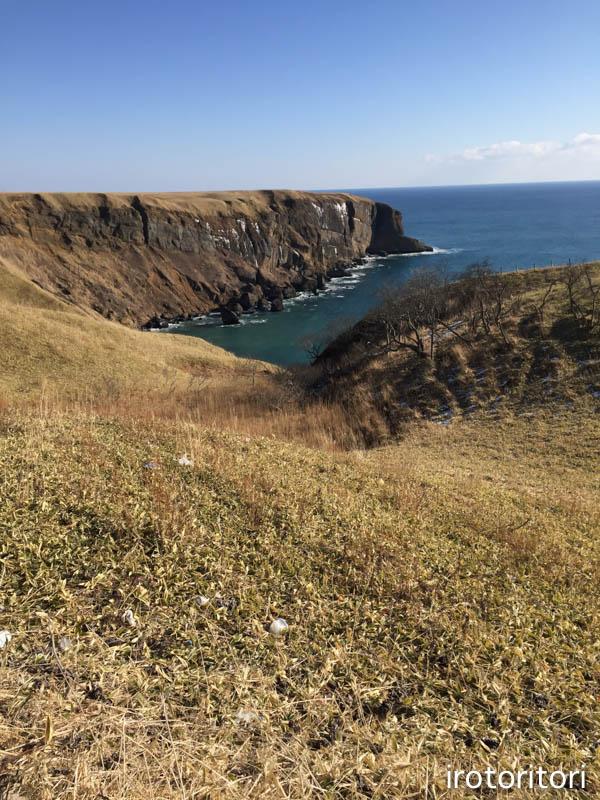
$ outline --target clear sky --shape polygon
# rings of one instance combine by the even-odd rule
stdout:
[[[143,0],[0,0],[0,190],[149,191],[262,188],[329,188],[458,184],[543,180],[600,179],[600,0],[346,0],[259,1]]]

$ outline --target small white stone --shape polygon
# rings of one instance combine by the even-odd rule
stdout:
[[[284,618],[278,618],[273,620],[268,629],[270,633],[274,636],[278,637],[287,632],[289,628],[288,624]]]
[[[196,604],[201,607],[202,607],[210,603],[210,597],[204,596],[199,596],[196,600]]]
[[[238,724],[250,724],[254,723],[259,722],[260,718],[258,714],[253,711],[241,710],[236,713],[234,717],[234,721]]]
[[[122,618],[123,622],[124,622],[131,627],[136,627],[137,623],[134,616],[132,609],[128,609],[123,613]]]
[[[4,648],[8,642],[10,642],[12,636],[10,632],[6,630],[2,630],[4,631],[0,631],[0,650]]]

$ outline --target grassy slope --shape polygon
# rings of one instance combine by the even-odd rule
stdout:
[[[435,361],[419,358],[405,349],[382,356],[364,358],[365,351],[354,340],[348,344],[339,338],[338,356],[344,365],[338,376],[329,382],[329,395],[332,400],[344,403],[349,410],[360,409],[360,422],[365,438],[376,444],[407,433],[418,422],[425,420],[443,425],[489,414],[493,422],[506,415],[545,416],[560,419],[563,411],[573,408],[593,415],[600,406],[600,334],[580,337],[570,321],[566,293],[560,284],[556,286],[546,305],[542,327],[532,316],[536,303],[544,292],[549,278],[559,278],[567,268],[558,268],[508,273],[504,277],[515,297],[513,315],[504,322],[512,346],[507,349],[498,336],[476,338],[472,347],[447,333],[437,344]],[[600,263],[592,265],[596,283],[600,283]],[[562,439],[565,451],[573,449],[573,443]]]
[[[2,569],[0,628],[13,632],[13,639],[0,654],[0,786],[28,797],[204,798],[442,798],[447,763],[458,769],[536,765],[575,768],[585,761],[592,793],[599,786],[594,764],[600,689],[598,609],[598,419],[592,395],[573,383],[574,406],[550,402],[544,393],[520,393],[491,413],[484,389],[477,409],[446,426],[415,419],[398,446],[333,455],[261,436],[248,437],[195,424],[132,420],[78,411],[16,409],[13,377],[0,388],[10,400],[0,419],[0,557]],[[74,338],[56,369],[39,360],[42,340],[23,337],[3,344],[21,380],[51,373],[57,389],[77,381],[71,358],[91,381]],[[73,326],[103,325],[93,341],[112,340],[113,326],[83,316],[19,283],[4,306],[19,337],[24,329],[12,309],[18,294],[49,339],[64,314],[74,317]],[[123,331],[123,345],[140,344],[127,376],[153,361],[156,346],[175,349],[163,358],[182,358],[178,339]],[[289,636],[277,642],[262,627],[279,614],[290,622]],[[199,594],[236,599],[235,610],[194,603]],[[134,630],[124,625],[120,616],[131,607],[139,623]],[[249,723],[235,722],[238,710],[257,714]],[[195,466],[183,467],[174,460],[187,451]],[[58,640],[66,634],[74,646],[62,653]],[[25,342],[27,359],[15,357]]]
[[[565,506],[540,482],[535,497],[520,488],[475,478],[467,485],[433,469],[436,460],[398,453],[384,471],[373,456],[350,460],[275,442],[179,427],[53,416],[49,418],[8,417],[3,420],[1,529],[4,610],[0,624],[15,635],[3,655],[0,733],[9,779],[32,797],[67,797],[77,773],[79,797],[144,797],[150,784],[153,797],[368,797],[378,786],[383,797],[426,796],[425,781],[438,782],[448,760],[460,767],[532,762],[557,767],[590,762],[598,730],[599,645],[597,608],[598,514],[588,487],[581,487],[582,501]],[[276,643],[262,625],[280,614],[291,624],[288,639]],[[236,599],[236,611],[195,605],[198,594]],[[55,740],[24,755],[18,748],[43,736],[47,716],[53,721]],[[125,609],[132,608],[140,625],[131,631],[120,620]],[[235,724],[238,710],[260,715],[251,725]],[[65,654],[52,650],[64,634],[75,646]],[[187,450],[196,466],[183,468],[173,459]],[[470,462],[477,469],[478,447]],[[158,469],[143,469],[150,459]]]
[[[60,301],[0,262],[0,345],[3,355],[1,392],[6,399],[37,395],[42,387],[63,397],[98,398],[108,394],[155,391],[161,385],[188,385],[190,377],[210,370],[244,373],[251,363],[240,359],[202,340],[170,335],[154,336],[144,332],[131,330]]]

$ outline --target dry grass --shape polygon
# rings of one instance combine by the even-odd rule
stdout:
[[[105,350],[114,328],[63,307],[37,308],[38,290],[19,284],[15,287],[30,312],[11,317],[14,334],[2,344],[14,371],[0,385],[5,404],[0,413],[0,626],[14,635],[0,654],[0,797],[83,800],[295,798],[346,800],[469,797],[446,789],[446,768],[576,768],[585,763],[590,797],[600,787],[596,752],[600,728],[598,567],[600,562],[598,418],[591,365],[577,366],[580,353],[563,348],[554,362],[561,401],[549,400],[536,372],[547,362],[523,357],[513,372],[512,393],[489,409],[502,378],[491,361],[480,384],[471,354],[455,346],[443,370],[459,369],[477,408],[448,420],[439,411],[442,371],[407,392],[421,404],[402,421],[402,441],[378,449],[362,450],[358,420],[343,416],[351,409],[373,417],[367,426],[375,442],[390,436],[389,416],[406,395],[406,366],[378,364],[364,377],[388,407],[365,402],[358,382],[346,405],[305,400],[293,375],[270,373],[234,358],[221,366],[219,351],[176,337],[117,331],[113,351]],[[287,637],[275,640],[264,625],[280,615],[291,624]],[[77,324],[83,327],[89,357],[78,355]],[[128,628],[121,616],[131,608],[138,624]],[[37,317],[44,342],[30,338]],[[156,386],[165,367],[171,384]],[[45,350],[55,330],[56,353]],[[206,606],[196,604],[199,594],[212,598]],[[186,452],[194,466],[177,463]]]
[[[191,379],[208,374],[234,376],[236,372],[243,375],[252,370],[274,371],[273,366],[239,358],[200,339],[168,335],[154,336],[149,333],[133,330],[84,312],[54,297],[0,263],[0,345],[3,354],[2,375],[2,391],[19,402],[28,398],[38,398],[41,390],[64,399],[102,399],[107,396],[143,395],[188,387]]]
[[[134,197],[140,197],[147,206],[175,212],[180,211],[201,215],[214,216],[233,213],[254,215],[271,205],[273,196],[298,199],[308,196],[310,199],[329,198],[336,200],[352,200],[369,203],[369,199],[346,193],[320,193],[317,197],[312,193],[290,190],[262,191],[243,191],[133,193],[110,193],[106,194],[93,192],[55,193],[40,193],[40,198],[49,206],[61,214],[73,210],[90,210],[102,205],[109,205],[116,208],[129,208]],[[12,209],[20,204],[30,204],[34,195],[27,193],[0,192],[0,210],[9,215]]]
[[[153,797],[443,797],[444,767],[532,762],[557,767],[587,762],[590,783],[598,718],[597,609],[598,520],[586,505],[572,511],[555,506],[550,490],[533,505],[520,490],[475,480],[469,490],[431,469],[432,462],[393,450],[350,458],[178,424],[129,424],[104,418],[66,417],[54,412],[46,416],[4,416],[2,497],[3,626],[15,635],[6,649],[0,694],[5,782],[32,797],[143,797],[151,789]],[[262,626],[280,614],[292,625],[287,640],[274,641]],[[194,604],[198,594],[236,599],[236,610]],[[126,607],[133,609],[140,626],[129,630],[120,619]],[[182,468],[173,459],[186,450],[196,466]],[[258,714],[250,725],[235,722],[239,710]],[[65,654],[54,648],[65,634],[75,646]],[[526,521],[536,545],[515,536]],[[53,721],[53,740],[43,743],[47,717]],[[143,469],[149,459],[158,469]]]
[[[344,418],[345,410],[320,399],[310,404],[311,412],[307,414],[303,396],[305,377],[285,373],[270,364],[237,357],[200,339],[165,334],[157,335],[128,329],[115,323],[92,316],[54,297],[0,264],[0,345],[4,354],[1,387],[4,401],[9,407],[42,406],[149,420],[162,419],[187,421],[258,435],[272,435],[326,449],[351,449],[362,442]]]
[[[504,322],[509,341],[508,347],[499,336],[478,336],[470,347],[452,336],[438,342],[436,360],[422,359],[405,350],[365,359],[363,350],[343,352],[344,366],[329,384],[328,399],[347,408],[350,414],[358,407],[363,417],[357,433],[370,445],[396,440],[413,430],[415,422],[430,421],[446,426],[484,413],[497,420],[507,415],[535,417],[539,414],[560,420],[564,411],[575,408],[593,412],[600,407],[600,328],[588,334],[577,329],[570,315],[564,286],[557,284],[545,308],[543,325],[535,316],[536,307],[550,280],[563,276],[569,271],[564,267],[508,273],[504,277],[515,297],[513,315]],[[595,276],[596,286],[600,285],[600,263],[590,266]]]

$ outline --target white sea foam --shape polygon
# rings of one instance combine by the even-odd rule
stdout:
[[[284,299],[283,303],[285,312],[289,312],[296,303],[308,300],[317,301],[321,298],[328,296],[343,300],[347,294],[339,294],[340,291],[349,292],[364,280],[366,271],[384,266],[386,260],[400,257],[404,258],[425,255],[449,255],[463,252],[463,248],[442,248],[434,247],[432,251],[418,253],[392,254],[384,256],[368,255],[364,256],[362,264],[348,267],[348,275],[330,278],[325,286],[315,295],[311,292],[301,291],[295,297]],[[220,315],[220,311],[214,311],[193,318],[196,327],[231,327],[215,324]],[[261,312],[266,315],[249,318],[245,315],[240,319],[241,324],[265,324],[269,319],[269,315],[265,312]],[[226,237],[216,235],[214,238],[224,243],[230,244]],[[170,323],[167,330],[181,327],[183,323]],[[236,220],[244,230],[244,220]],[[166,329],[154,328],[150,330],[158,332]],[[259,231],[258,225],[253,223],[255,229]],[[311,310],[316,309],[313,304]],[[340,213],[340,209],[335,209]]]
[[[452,254],[463,252],[463,248],[451,248],[447,249],[434,247],[432,251],[429,251],[414,253],[396,254],[383,257],[383,258],[400,257],[404,258],[409,257],[424,256]]]

